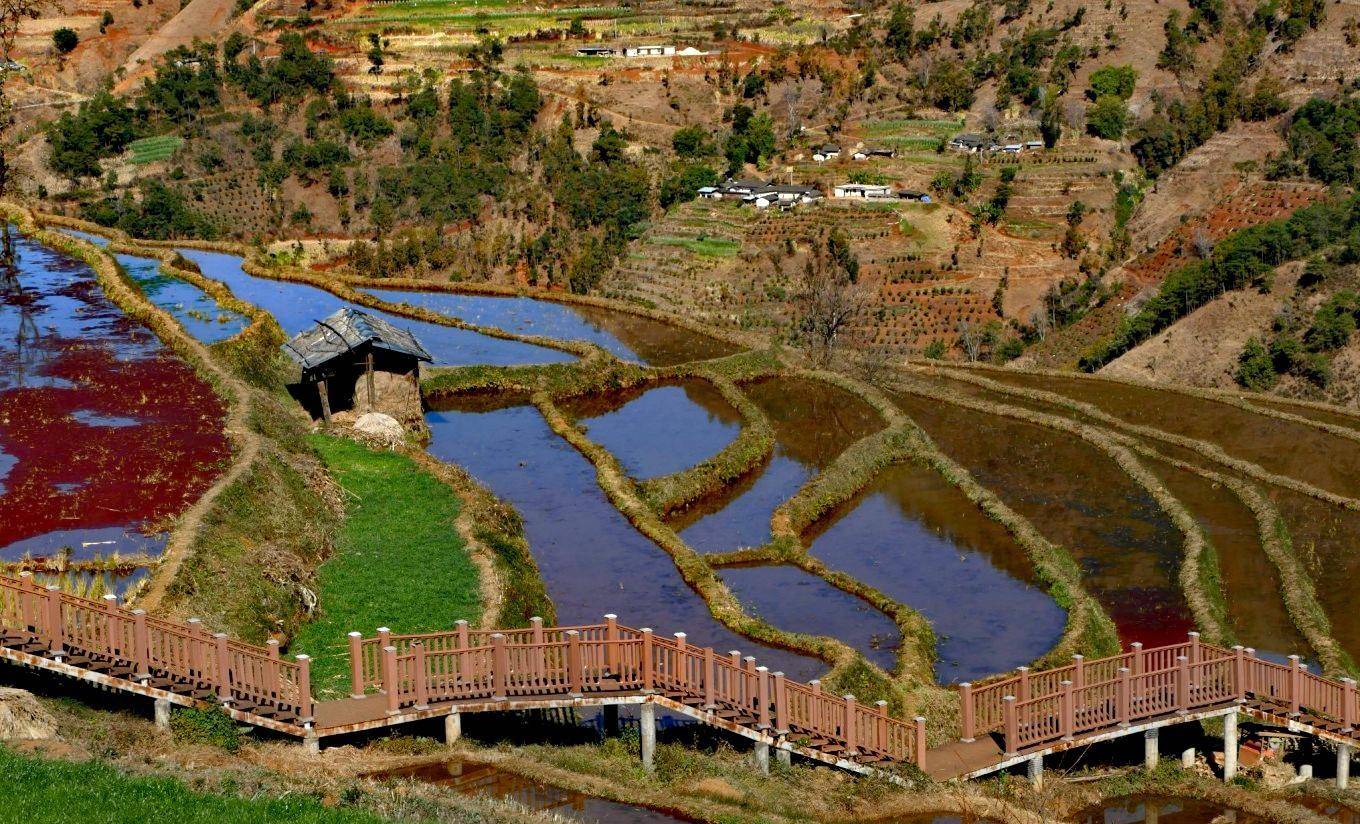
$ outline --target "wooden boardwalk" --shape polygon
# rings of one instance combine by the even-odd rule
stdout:
[[[218,706],[240,721],[303,739],[314,749],[326,738],[444,717],[449,738],[457,737],[463,714],[568,707],[640,706],[645,760],[650,760],[657,707],[754,741],[758,760],[795,755],[863,774],[912,764],[936,780],[978,777],[1072,748],[1137,733],[1153,740],[1160,727],[1221,715],[1229,718],[1234,743],[1237,715],[1246,714],[1327,740],[1338,748],[1338,775],[1342,775],[1359,740],[1356,681],[1321,678],[1294,656],[1286,666],[1263,661],[1241,646],[1228,650],[1201,643],[1193,632],[1184,644],[1146,650],[1137,645],[1121,655],[1089,662],[1077,655],[1069,666],[959,687],[961,738],[927,750],[925,720],[890,718],[884,701],[868,707],[850,696],[824,694],[818,681],[800,684],[738,655],[688,644],[683,632],[669,638],[621,625],[610,615],[599,625],[545,628],[537,618],[526,628],[500,631],[472,630],[463,621],[447,632],[400,636],[381,628],[373,637],[349,634],[350,698],[313,701],[308,656],[282,659],[276,643],[255,647],[206,630],[194,618],[180,624],[122,607],[112,595],[99,602],[65,594],[25,576],[0,578],[0,657],[17,664],[156,699],[158,720],[168,717],[169,705]]]

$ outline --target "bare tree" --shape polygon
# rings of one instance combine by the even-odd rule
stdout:
[[[1192,238],[1192,245],[1197,255],[1202,259],[1207,259],[1211,254],[1214,248],[1215,244],[1212,238],[1202,226],[1195,229]]]
[[[836,255],[831,238],[825,236],[812,242],[813,252],[806,265],[796,328],[797,337],[810,349],[813,359],[822,367],[828,364],[867,303],[865,291],[857,281],[857,264],[844,253]]]
[[[38,19],[41,8],[51,5],[40,0],[0,0],[0,57],[4,62],[4,67],[0,69],[0,198],[7,196],[12,183],[13,171],[10,161],[12,130],[15,121],[12,105],[3,82],[12,65],[12,50],[18,35],[20,25],[25,19]],[[3,257],[5,262],[13,262],[12,236],[7,230],[3,236]]]
[[[980,357],[983,340],[983,336],[974,328],[970,322],[965,320],[959,324],[959,344],[969,362],[977,362]]]

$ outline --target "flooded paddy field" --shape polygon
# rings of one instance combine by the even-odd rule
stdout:
[[[893,400],[918,423],[944,452],[962,464],[977,479],[1032,522],[1047,539],[1066,548],[1080,562],[1087,585],[1114,620],[1125,642],[1140,641],[1149,647],[1181,639],[1194,626],[1175,578],[1182,550],[1182,536],[1151,497],[1102,452],[1073,435],[1015,419],[940,403],[917,395],[897,393]]]
[[[59,568],[116,556],[154,558],[164,548],[164,525],[201,495],[220,471],[230,451],[222,430],[225,408],[209,386],[165,348],[148,329],[129,319],[105,297],[88,265],[20,237],[13,266],[0,273],[0,338],[6,342],[0,353],[0,535],[0,561],[13,562],[27,558],[56,560]],[[120,590],[137,577],[133,569],[99,569],[100,579]]]

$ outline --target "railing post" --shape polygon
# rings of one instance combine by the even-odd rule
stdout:
[[[1196,664],[1201,662],[1200,633],[1196,631],[1190,631],[1188,634],[1188,641],[1189,649],[1187,654],[1190,664]]]
[[[61,591],[56,585],[49,585],[46,589],[46,623],[48,638],[56,660],[60,662],[64,654],[65,642],[65,631],[61,607]]]
[[[975,713],[974,700],[971,682],[960,682],[959,688],[961,711],[961,741],[965,743],[972,743],[975,739]]]
[[[1131,682],[1131,670],[1127,667],[1121,667],[1118,671],[1117,696],[1117,720],[1120,727],[1129,727],[1132,715]]]
[[[135,680],[144,681],[150,679],[150,646],[146,612],[141,609],[136,609],[132,611],[133,629],[133,661],[135,669],[133,676]]]
[[[1022,702],[1030,699],[1030,667],[1026,666],[1022,666],[1018,668],[1019,676],[1016,695],[1017,700]]]
[[[310,671],[310,655],[300,654],[295,657],[299,666],[298,683],[298,703],[300,720],[305,724],[310,724],[313,720],[313,704],[311,692]]]
[[[469,626],[467,620],[460,619],[455,622],[455,627],[458,649],[467,649],[471,647]]]
[[[197,679],[202,682],[207,682],[206,674],[207,668],[204,656],[204,639],[208,636],[200,619],[196,617],[189,617],[186,622],[188,634],[191,638],[186,651],[187,662],[190,670]]]
[[[772,724],[777,735],[785,735],[789,729],[786,685],[785,674],[781,671],[777,671],[772,674],[773,680],[773,703],[774,711]]]
[[[351,697],[355,699],[363,698],[365,693],[362,654],[362,634],[357,631],[352,631],[347,634],[349,647],[351,686]]]
[[[1063,741],[1071,741],[1074,735],[1075,727],[1075,721],[1073,683],[1071,680],[1065,680],[1060,683],[1061,692],[1060,697],[1060,730]]]
[[[1176,681],[1176,704],[1178,714],[1187,714],[1190,706],[1190,673],[1188,656],[1177,656]]]
[[[426,650],[423,643],[418,641],[412,644],[412,650],[414,654],[413,671],[415,702],[414,709],[421,710],[428,709],[429,705],[428,691]]]
[[[619,670],[618,661],[618,648],[619,632],[617,622],[617,616],[613,614],[605,614],[605,666],[609,673],[617,676]]]
[[[400,711],[400,686],[397,668],[397,648],[389,644],[382,648],[382,677],[384,688],[386,694],[387,714],[396,716]]]
[[[568,645],[567,663],[569,672],[569,681],[570,697],[579,698],[583,696],[584,689],[583,682],[583,671],[579,631],[569,629],[566,633]]]
[[[1136,676],[1144,674],[1145,670],[1145,663],[1143,657],[1143,646],[1141,642],[1133,642],[1130,646],[1130,653],[1132,658],[1131,665],[1132,674]]]
[[[770,685],[768,668],[760,665],[757,669],[757,688],[758,718],[757,729],[767,731],[770,727]]]
[[[732,681],[729,685],[730,699],[733,703],[743,704],[745,700],[745,679],[742,658],[739,650],[730,650],[729,659],[733,667],[730,677]]]
[[[118,630],[118,598],[116,594],[104,594],[102,601],[104,616],[104,643],[105,647],[102,651],[112,656],[125,656],[126,652],[122,647],[122,637]]]
[[[916,766],[921,769],[925,768],[927,748],[926,731],[926,719],[922,716],[916,716],[914,719],[914,747],[913,760]]]
[[[671,674],[678,680],[678,689],[688,693],[693,692],[689,680],[687,662],[687,634],[683,632],[675,632],[674,637],[677,649],[675,663],[676,671]]]
[[[650,693],[654,691],[655,679],[654,667],[653,632],[652,628],[642,628],[641,633],[641,648],[640,652],[642,689],[644,693]]]
[[[1071,680],[1075,689],[1079,690],[1084,687],[1084,656],[1081,654],[1073,654],[1072,657],[1074,668],[1073,676]]]
[[[888,749],[888,720],[887,707],[888,705],[886,700],[877,700],[875,704],[877,715],[875,726],[876,732],[876,745],[875,749],[879,752],[886,753]]]
[[[266,643],[266,653],[270,662],[267,675],[266,689],[269,695],[277,701],[281,696],[280,685],[279,642],[274,639],[268,639]]]
[[[1016,696],[1007,695],[1002,698],[1003,715],[1005,731],[1005,755],[1009,757],[1018,754],[1018,717]]]
[[[1233,685],[1233,690],[1238,703],[1244,703],[1248,692],[1246,669],[1245,649],[1241,644],[1232,646],[1234,656],[1232,665]]]
[[[218,697],[225,703],[231,700],[230,656],[228,646],[228,636],[224,633],[215,633],[215,670],[214,674],[217,688]]]
[[[533,656],[534,675],[539,678],[546,676],[547,669],[546,664],[546,648],[542,617],[534,616],[530,618],[531,630],[531,638],[536,650]]]
[[[1343,677],[1341,681],[1343,685],[1343,714],[1344,732],[1353,732],[1357,723],[1356,688],[1356,680],[1348,677]]]
[[[853,694],[847,694],[843,697],[845,705],[845,715],[842,730],[842,737],[845,743],[845,752],[847,757],[851,757],[858,752],[855,728],[857,701]]]
[[[1300,655],[1290,655],[1289,659],[1290,665],[1289,683],[1290,713],[1291,717],[1296,717],[1300,715],[1300,709],[1302,690],[1302,672]]]
[[[704,653],[704,710],[711,711],[716,709],[716,668],[715,653],[711,647],[706,647]]]
[[[756,660],[754,656],[747,656],[742,661],[744,674],[743,679],[744,688],[743,697],[744,705],[749,709],[754,709],[754,703],[757,697],[756,678]]]
[[[502,701],[507,699],[508,691],[509,662],[505,636],[501,633],[494,633],[491,637],[493,652],[492,674],[493,678],[493,700]]]

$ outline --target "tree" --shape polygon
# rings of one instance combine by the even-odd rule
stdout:
[[[1122,100],[1128,100],[1134,92],[1136,77],[1136,73],[1132,66],[1126,65],[1113,65],[1100,68],[1093,72],[1089,79],[1089,87],[1086,94],[1093,101],[1105,96],[1114,96]]]
[[[709,154],[708,134],[701,125],[695,124],[679,128],[672,136],[672,146],[677,155],[683,158],[694,158]]]
[[[887,27],[885,38],[885,44],[892,50],[899,61],[904,60],[911,55],[914,39],[914,10],[900,1],[893,5]]]
[[[68,54],[78,46],[79,42],[79,38],[76,32],[68,27],[61,27],[54,31],[52,35],[52,39],[55,47],[59,53],[63,55]]]
[[[1046,148],[1053,148],[1061,138],[1063,123],[1063,116],[1059,96],[1051,87],[1045,99],[1040,122],[1040,129],[1041,137]]]
[[[1117,140],[1122,138],[1127,127],[1129,114],[1125,101],[1116,95],[1104,95],[1087,111],[1087,130],[1090,134],[1109,140]]]
[[[687,164],[674,174],[662,181],[658,197],[658,201],[663,208],[668,208],[674,204],[693,200],[701,187],[717,185],[718,173],[707,165],[699,163]]]
[[[1242,386],[1253,391],[1265,391],[1274,386],[1278,378],[1269,350],[1255,337],[1251,337],[1238,359],[1238,366],[1235,376],[1236,381]]]
[[[803,287],[798,300],[799,309],[795,327],[796,337],[810,348],[814,361],[823,365],[830,363],[845,333],[868,303],[864,290],[856,281],[858,263],[854,262],[853,271],[849,268],[843,239],[834,243],[828,235],[814,241],[812,254],[805,267]]]
[[[383,46],[384,45],[380,36],[377,32],[370,32],[367,37],[369,44],[369,48],[367,54],[367,58],[370,64],[369,73],[376,75],[381,74],[385,62]]]

